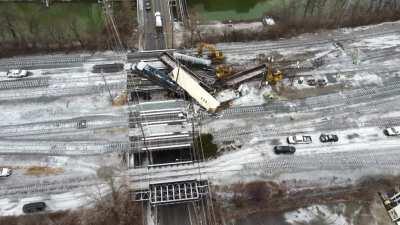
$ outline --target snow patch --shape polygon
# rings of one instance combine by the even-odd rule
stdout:
[[[375,85],[382,86],[383,84],[382,77],[378,76],[378,75],[366,72],[361,72],[363,73],[358,73],[352,77],[351,81],[351,85],[355,87],[361,87],[371,85]]]
[[[389,35],[371,38],[367,38],[362,40],[362,41],[351,44],[350,46],[355,47],[361,47],[371,49],[377,49],[390,48],[395,47],[400,45],[400,36],[398,35],[392,34],[394,35]]]
[[[302,224],[314,222],[320,222],[324,221],[328,224],[335,225],[349,225],[351,224],[346,221],[346,219],[343,215],[339,213],[334,211],[328,207],[323,205],[314,205],[309,207],[296,210],[296,211],[289,212],[284,214],[284,216],[287,222],[291,224]]]

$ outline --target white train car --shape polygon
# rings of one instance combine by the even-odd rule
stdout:
[[[203,107],[208,111],[211,112],[215,112],[220,105],[220,103],[210,94],[199,85],[198,81],[194,78],[187,72],[181,67],[175,67],[170,74],[171,78],[181,87],[193,98]]]

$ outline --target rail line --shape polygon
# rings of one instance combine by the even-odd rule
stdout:
[[[87,176],[83,177],[76,177],[71,179],[55,180],[48,181],[46,180],[42,180],[38,179],[38,182],[29,184],[15,185],[4,185],[0,186],[0,196],[5,196],[9,197],[16,196],[20,197],[23,196],[31,196],[37,194],[55,194],[62,193],[70,191],[77,189],[83,189],[94,186],[99,185],[104,185],[104,182],[99,181],[95,176]]]
[[[335,42],[343,42],[352,40],[357,39],[359,40],[364,38],[377,37],[393,34],[399,34],[400,30],[396,30],[392,29],[394,30],[362,34],[357,34],[357,36],[353,36],[348,34],[343,34],[334,36],[330,41],[325,38],[316,40],[309,41],[299,40],[289,40],[277,42],[271,42],[270,44],[264,43],[248,44],[244,46],[221,47],[220,50],[226,53],[239,53],[243,51],[243,50],[248,51],[253,50],[257,51],[262,50],[283,49],[288,48],[305,47],[309,46],[314,47],[320,45],[324,45],[331,44]]]
[[[270,123],[274,126],[268,126],[264,129],[256,128],[248,126],[225,129],[212,132],[217,141],[231,140],[234,138],[245,137],[257,132],[264,136],[275,136],[290,135],[296,132],[303,132],[312,129],[317,129],[323,131],[330,131],[344,129],[366,127],[378,127],[382,128],[400,125],[400,117],[394,117],[375,119],[371,121],[357,121],[357,119],[361,113],[376,113],[377,116],[384,112],[387,113],[387,109],[393,109],[393,104],[397,100],[384,102],[378,100],[371,104],[371,102],[364,106],[357,108],[357,112],[351,107],[347,107],[343,109],[335,108],[337,111],[329,109],[324,109],[318,114],[334,116],[328,120],[311,121],[317,117],[314,115],[309,115],[309,118],[302,118],[301,123],[294,125],[288,125],[287,119],[279,122],[273,122],[273,118]],[[353,121],[349,122],[350,117]],[[398,111],[398,108],[394,109]]]
[[[97,55],[93,56],[88,54],[86,55],[75,55],[71,56],[67,55],[59,55],[43,56],[23,57],[19,57],[3,59],[0,60],[0,68],[4,70],[5,69],[26,68],[26,69],[30,68],[43,67],[54,65],[64,65],[69,66],[72,64],[80,64],[90,62],[95,62],[115,60],[126,60],[126,55]]]
[[[290,173],[310,171],[334,171],[370,169],[373,168],[378,170],[381,169],[385,170],[390,169],[398,169],[400,166],[400,156],[399,152],[395,150],[389,151],[370,151],[346,152],[324,153],[309,155],[298,155],[294,157],[287,157],[283,156],[263,162],[255,163],[251,163],[244,165],[242,171],[238,174],[248,176],[253,172],[250,171],[262,171],[261,174],[270,178],[272,178],[283,173]]]
[[[301,40],[288,40],[265,43],[267,42],[261,42],[249,43],[245,45],[237,46],[239,45],[222,46],[218,46],[221,51],[225,53],[238,53],[256,51],[260,51],[269,50],[290,48],[303,47],[313,47],[321,45],[326,45],[331,44],[335,42],[343,42],[352,40],[356,39],[360,39],[372,37],[378,37],[393,34],[399,34],[400,30],[396,29],[393,29],[388,31],[374,32],[363,34],[358,34],[355,37],[354,34],[342,34],[336,35],[329,40],[325,38],[321,38],[316,40],[309,41]],[[187,50],[184,52],[194,54],[197,50],[192,49],[191,50]]]
[[[398,95],[400,92],[400,80],[395,80],[381,87],[368,87],[337,93],[330,94],[314,97],[309,97],[304,100],[300,100],[289,103],[287,102],[282,102],[252,106],[233,107],[223,111],[222,112],[223,117],[228,117],[235,116],[235,114],[257,113],[266,112],[280,112],[287,113],[291,112],[314,111],[323,108],[331,107],[348,106],[354,104],[359,104],[366,100],[370,101],[374,98],[380,98],[394,96]]]
[[[113,127],[128,127],[127,118],[115,116],[89,116],[85,117],[82,117],[70,119],[49,121],[43,122],[24,124],[0,126],[0,137],[12,137],[26,135],[55,133],[59,132],[91,130],[95,129]],[[85,126],[80,125],[84,120]]]
[[[126,142],[106,142],[102,143],[96,142],[43,142],[39,141],[25,142],[27,141],[14,142],[0,141],[0,155],[19,154],[29,154],[58,155],[97,155],[111,153],[115,152],[120,153],[125,152],[129,150],[129,144]]]
[[[31,88],[40,87],[45,87],[49,86],[49,77],[43,77],[39,78],[23,78],[25,79],[12,80],[0,81],[0,90],[11,89]]]
[[[373,150],[365,150],[367,151],[347,152],[324,153],[309,155],[280,156],[276,158],[264,160],[257,162],[243,162],[241,163],[235,162],[235,167],[227,168],[224,164],[229,162],[217,162],[202,163],[197,167],[189,168],[186,166],[175,168],[167,168],[151,172],[151,178],[152,182],[167,182],[170,180],[178,180],[187,177],[194,176],[198,176],[200,170],[200,176],[211,178],[216,178],[216,174],[225,173],[235,173],[238,175],[246,177],[255,176],[262,176],[263,178],[272,179],[284,173],[291,173],[311,171],[339,171],[343,172],[343,170],[349,171],[370,169],[381,170],[381,173],[390,173],[390,169],[396,170],[400,168],[400,155],[398,150],[377,151]],[[128,175],[130,181],[138,184],[147,185],[148,179],[143,176],[147,171],[134,170]]]
[[[74,87],[62,88],[58,87],[43,89],[45,90],[40,90],[30,89],[29,92],[16,92],[0,93],[0,102],[32,99],[44,97],[62,97],[82,95],[107,92],[109,88],[110,89],[118,89],[122,90],[126,88],[126,81],[119,80],[119,81],[113,83],[107,82],[107,86],[103,84],[95,85],[91,85],[79,87]]]

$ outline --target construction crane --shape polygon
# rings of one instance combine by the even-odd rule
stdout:
[[[223,53],[214,46],[215,45],[204,43],[200,43],[199,47],[197,48],[197,52],[199,56],[203,56],[203,54],[204,48],[208,49],[209,53],[209,57],[213,62],[214,63],[221,63],[224,59],[225,58]]]
[[[281,81],[284,77],[283,73],[279,70],[277,69],[273,69],[273,61],[274,61],[272,57],[269,57],[268,60],[268,64],[267,73],[264,80],[267,83],[272,86],[276,85],[279,81]]]

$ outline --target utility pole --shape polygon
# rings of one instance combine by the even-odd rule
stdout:
[[[104,81],[105,86],[107,89],[109,93],[111,101],[113,101],[113,99],[109,86],[108,86],[105,78],[103,73],[103,69],[101,69],[101,75]]]

